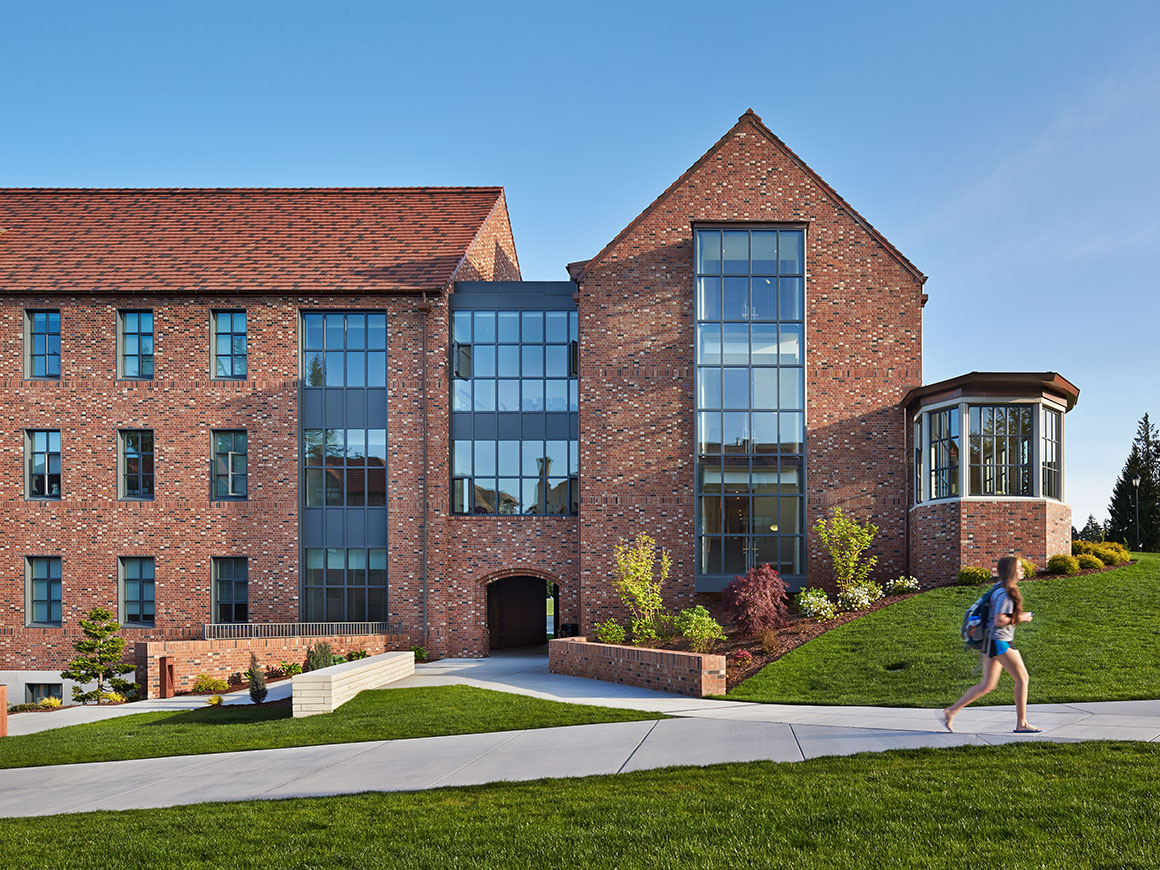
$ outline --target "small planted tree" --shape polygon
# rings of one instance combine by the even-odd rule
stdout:
[[[768,564],[763,564],[748,570],[745,575],[739,576],[729,583],[722,592],[721,600],[726,613],[740,624],[748,633],[753,634],[782,627],[787,624],[789,596],[787,587],[777,571]]]
[[[78,656],[71,661],[67,669],[61,672],[61,677],[84,685],[96,681],[96,688],[90,691],[83,691],[79,685],[72,688],[73,700],[85,704],[95,700],[99,705],[107,691],[125,696],[137,689],[137,684],[120,677],[135,670],[135,664],[123,661],[126,639],[116,635],[121,626],[114,620],[113,612],[103,608],[93,608],[79,624],[85,637],[73,644]]]
[[[615,551],[615,578],[612,584],[630,611],[631,617],[632,643],[638,644],[646,640],[655,640],[658,636],[656,622],[665,609],[660,589],[668,578],[672,565],[671,555],[666,551],[658,548],[654,540],[646,534],[640,532],[630,544],[623,541],[617,544]]]
[[[249,669],[247,673],[249,684],[249,694],[251,699],[254,704],[262,704],[268,693],[266,682],[265,672],[259,665],[255,653],[251,652]]]
[[[309,672],[332,666],[334,662],[333,652],[328,642],[321,641],[312,645],[308,645],[306,659],[303,665],[303,672]]]
[[[813,528],[830,554],[834,568],[835,579],[839,590],[843,591],[859,586],[866,581],[878,560],[877,555],[864,559],[864,553],[870,546],[879,529],[872,523],[861,524],[855,519],[844,514],[840,507],[835,507],[832,519],[827,522],[824,518],[819,518]]]

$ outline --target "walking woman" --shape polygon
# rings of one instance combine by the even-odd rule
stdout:
[[[947,730],[953,731],[953,721],[958,712],[967,705],[993,691],[997,686],[1002,670],[1006,670],[1013,678],[1017,720],[1014,732],[1019,733],[1034,733],[1043,730],[1029,724],[1026,715],[1029,676],[1021,655],[1012,644],[1016,624],[1032,621],[1033,613],[1022,610],[1023,600],[1017,584],[1025,576],[1021,560],[1013,556],[1006,556],[999,559],[997,568],[1000,586],[991,594],[990,613],[983,650],[982,676],[980,682],[971,688],[954,704],[942,711]]]

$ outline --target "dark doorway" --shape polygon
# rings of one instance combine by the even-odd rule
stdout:
[[[531,646],[546,644],[549,634],[555,634],[555,605],[558,593],[555,586],[540,578],[517,575],[499,580],[487,585],[487,615],[491,649]]]

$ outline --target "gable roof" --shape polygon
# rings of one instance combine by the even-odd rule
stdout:
[[[430,187],[424,188],[184,189],[0,189],[0,256],[0,293],[93,293],[252,292],[385,293],[439,291],[449,283],[490,214],[505,206],[502,187]]]
[[[846,213],[878,242],[895,259],[920,282],[925,282],[926,276],[783,142],[766,127],[759,116],[749,107],[732,128],[648,206],[593,258],[568,265],[568,271],[573,280],[580,281],[592,267],[602,261],[613,248],[665,201],[672,191],[676,190],[721,148],[727,143],[742,126],[749,126],[773,144],[782,154],[816,183]]]

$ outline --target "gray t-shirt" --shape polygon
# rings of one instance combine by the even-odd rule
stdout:
[[[989,622],[989,636],[995,640],[1004,641],[1009,643],[1013,641],[1015,626],[1012,622],[1004,626],[995,625],[995,615],[1000,614],[1011,615],[1014,611],[1014,604],[1005,587],[1001,585],[992,593]]]

